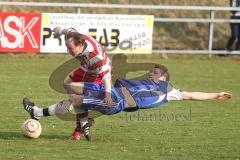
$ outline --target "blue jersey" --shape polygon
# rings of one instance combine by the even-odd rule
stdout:
[[[139,80],[132,80],[118,79],[115,84],[115,86],[111,91],[112,101],[113,99],[114,104],[110,106],[103,102],[104,96],[105,98],[104,86],[99,84],[89,83],[85,82],[84,85],[85,85],[83,102],[81,107],[84,109],[96,110],[104,114],[115,114],[125,109],[126,102],[124,98],[123,94],[119,88],[122,87],[126,87],[130,93],[136,103],[136,107],[140,109],[145,109],[155,107],[162,105],[167,102],[167,94],[168,92],[171,88],[168,82],[164,81],[159,81],[159,83],[155,83],[155,82],[149,79]]]
[[[164,81],[160,81],[157,83],[156,83],[152,80],[148,79],[140,80],[134,80],[118,79],[115,84],[116,87],[121,87],[119,86],[126,87],[132,96],[136,103],[137,107],[138,108],[142,109],[155,107],[163,104],[167,102],[167,94],[169,89],[171,88],[168,82]]]

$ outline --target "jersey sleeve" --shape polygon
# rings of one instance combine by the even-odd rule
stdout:
[[[180,89],[173,88],[170,92],[167,93],[167,99],[168,101],[177,100],[183,100],[183,98],[181,94],[182,90]]]
[[[102,80],[106,79],[107,78],[111,78],[112,77],[111,72],[111,70],[106,70],[108,71],[103,72],[100,74],[102,78]]]

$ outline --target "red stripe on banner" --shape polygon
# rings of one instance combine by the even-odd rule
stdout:
[[[41,22],[41,14],[39,13],[1,13],[0,11],[0,52],[40,52]]]

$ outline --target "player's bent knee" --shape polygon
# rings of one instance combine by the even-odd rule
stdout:
[[[73,106],[80,105],[82,103],[83,99],[83,95],[81,95],[71,94],[69,97],[69,101],[71,102]]]
[[[65,83],[64,86],[65,89],[68,93],[72,94],[76,94],[80,95],[83,94],[84,84],[80,82],[72,82],[70,83]]]

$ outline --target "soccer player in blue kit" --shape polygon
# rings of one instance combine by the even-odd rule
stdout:
[[[170,76],[168,70],[165,66],[161,65],[155,65],[155,67],[150,70],[148,79],[139,80],[135,80],[117,79],[115,83],[114,87],[111,92],[114,103],[112,105],[108,105],[102,101],[104,93],[104,88],[98,88],[92,83],[85,83],[85,87],[84,95],[81,101],[81,108],[99,111],[103,114],[110,115],[115,114],[121,111],[134,111],[140,109],[147,109],[160,106],[172,100],[197,100],[220,99],[228,99],[232,97],[232,94],[225,92],[214,93],[196,92],[192,92],[184,91],[180,89],[173,88],[169,82]]]
[[[170,76],[167,68],[163,65],[155,65],[155,67],[150,70],[148,79],[138,80],[117,79],[114,86],[111,90],[111,95],[113,102],[112,104],[108,104],[103,101],[105,93],[104,87],[100,85],[96,85],[95,83],[84,82],[80,82],[75,86],[65,86],[70,87],[73,92],[72,94],[78,94],[78,98],[72,99],[72,101],[68,103],[58,103],[58,105],[53,105],[44,110],[50,112],[44,116],[43,108],[37,106],[32,102],[26,98],[23,99],[23,105],[25,110],[29,112],[32,118],[37,117],[57,115],[64,114],[70,110],[71,106],[78,107],[82,109],[87,109],[96,111],[100,112],[105,115],[111,115],[116,114],[122,111],[134,111],[140,109],[147,109],[155,107],[161,106],[166,103],[173,100],[204,100],[215,99],[224,100],[232,98],[232,93],[222,92],[211,93],[201,92],[192,92],[186,91],[179,89],[174,88],[169,82]]]

